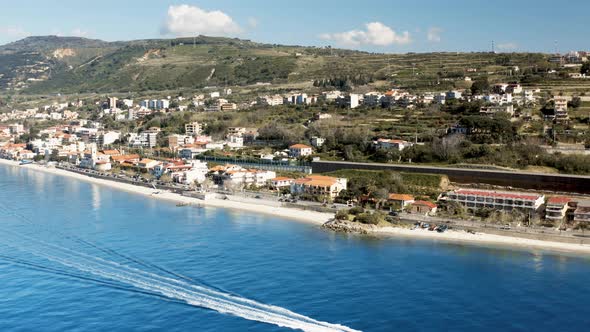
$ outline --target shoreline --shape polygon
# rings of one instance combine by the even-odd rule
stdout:
[[[205,207],[224,208],[234,210],[240,210],[296,220],[320,226],[324,223],[333,218],[333,214],[305,210],[282,207],[275,207],[259,204],[248,203],[231,200],[225,200],[214,198],[203,200],[157,189],[161,192],[157,195],[153,195],[154,189],[130,184],[92,177],[52,167],[47,167],[36,164],[31,164],[20,166],[18,162],[4,159],[0,159],[0,165],[12,166],[55,175],[62,176],[108,187],[144,196],[150,198],[169,202],[195,205]]]
[[[214,198],[203,200],[161,190],[159,194],[153,195],[154,189],[141,186],[92,177],[56,168],[47,167],[36,164],[30,164],[22,166],[16,161],[0,159],[0,165],[25,168],[54,175],[62,176],[108,187],[144,196],[150,198],[176,203],[188,204],[200,206],[244,211],[278,217],[303,222],[317,226],[321,226],[333,218],[333,214],[285,207],[274,207],[266,205]],[[464,231],[450,230],[440,233],[423,230],[415,230],[399,227],[367,228],[369,236],[421,239],[480,246],[499,246],[530,250],[534,249],[551,252],[564,253],[572,253],[590,255],[590,245],[548,241],[484,233],[470,234]]]

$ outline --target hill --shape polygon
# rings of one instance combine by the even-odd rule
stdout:
[[[522,69],[534,68],[539,69],[547,66],[547,55],[539,54],[444,53],[382,54],[327,48],[262,44],[246,40],[200,36],[192,38],[142,40],[121,42],[112,42],[74,37],[43,36],[26,38],[0,47],[0,90],[16,90],[26,93],[71,93],[167,90],[180,88],[197,89],[207,86],[230,86],[255,84],[260,82],[278,84],[304,84],[310,86],[312,82],[332,78],[342,82],[350,81],[360,84],[383,81],[412,89],[443,89],[457,87],[455,81],[467,75],[476,76],[483,74],[504,78],[513,66],[518,66]],[[467,74],[468,69],[478,71]]]

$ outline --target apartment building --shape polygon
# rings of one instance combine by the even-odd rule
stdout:
[[[487,190],[465,189],[460,189],[446,193],[446,199],[450,201],[455,201],[468,208],[478,209],[479,208],[491,208],[506,211],[511,211],[515,209],[524,210],[530,212],[537,212],[545,202],[545,195],[526,193],[491,191]]]
[[[309,176],[295,180],[291,186],[291,192],[295,194],[308,194],[318,196],[325,196],[333,199],[338,196],[341,191],[347,189],[347,178],[339,178],[327,176],[313,175],[309,175]]]
[[[192,136],[195,135],[201,135],[202,129],[203,129],[199,122],[193,122],[191,123],[189,123],[185,124],[185,133]]]

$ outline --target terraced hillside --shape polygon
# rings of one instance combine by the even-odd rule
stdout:
[[[487,75],[491,81],[518,80],[527,72],[548,66],[547,57],[541,54],[442,53],[406,54],[379,54],[337,49],[263,44],[238,39],[202,37],[167,40],[144,40],[124,42],[108,42],[80,38],[47,36],[43,37],[31,37],[0,47],[0,90],[19,90],[25,93],[68,93],[134,91],[156,91],[182,88],[197,89],[207,86],[224,85],[231,86],[261,83],[293,84],[336,77],[342,78],[362,76],[375,83],[384,82],[415,90],[444,89],[462,86],[457,81],[465,76]],[[519,71],[513,71],[514,66],[518,66]]]

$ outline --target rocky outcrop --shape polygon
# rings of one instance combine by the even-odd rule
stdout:
[[[373,232],[376,226],[372,225],[368,225],[364,224],[347,221],[342,220],[332,219],[322,225],[322,228],[337,232],[346,233],[350,233],[363,234],[365,235]]]

